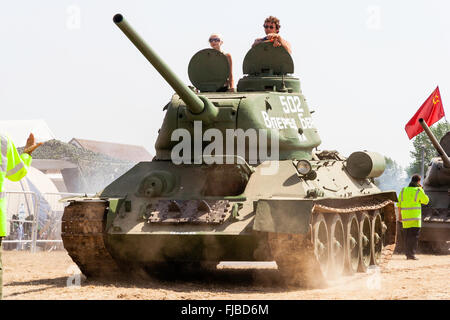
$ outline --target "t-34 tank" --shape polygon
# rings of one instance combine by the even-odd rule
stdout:
[[[450,199],[449,195],[450,189],[450,160],[448,156],[450,153],[450,132],[447,132],[441,139],[439,143],[423,119],[419,119],[419,122],[440,156],[440,157],[433,158],[430,165],[425,178],[423,187],[425,192],[430,197],[430,202],[422,208],[422,223],[419,241],[430,244],[432,250],[436,253],[449,253],[450,231]]]
[[[243,62],[244,77],[238,81],[237,92],[222,92],[229,70],[226,57],[218,51],[206,49],[195,54],[189,64],[189,77],[196,88],[186,86],[137,34],[119,13],[113,19],[115,23],[172,87],[176,93],[164,108],[166,114],[155,145],[156,155],[152,162],[141,162],[108,186],[94,198],[73,198],[65,209],[62,228],[63,245],[87,277],[105,277],[126,270],[143,269],[149,273],[160,265],[175,267],[215,265],[221,261],[276,261],[281,277],[290,285],[317,286],[344,273],[364,272],[370,265],[383,265],[392,254],[396,237],[394,204],[397,200],[395,192],[381,192],[372,181],[384,172],[384,157],[372,152],[355,152],[346,158],[335,151],[317,151],[321,142],[298,79],[292,76],[294,69],[292,58],[284,48],[262,43],[249,50]]]

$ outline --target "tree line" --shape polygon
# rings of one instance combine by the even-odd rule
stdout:
[[[410,178],[413,174],[421,174],[422,152],[422,147],[424,150],[424,170],[425,176],[432,159],[439,156],[425,132],[422,132],[413,139],[413,149],[410,153],[412,161],[407,168],[403,168],[394,160],[388,157],[385,157],[386,163],[386,169],[382,176],[375,179],[375,183],[382,191],[393,190],[398,192],[409,182]],[[430,129],[438,141],[449,131],[449,127],[447,121],[435,123]]]

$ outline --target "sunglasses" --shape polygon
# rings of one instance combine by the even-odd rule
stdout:
[[[218,38],[213,38],[209,39],[209,42],[218,42],[222,41]]]
[[[272,26],[267,25],[263,25],[263,26],[265,29],[269,28],[270,29],[274,29],[275,28],[272,24]]]

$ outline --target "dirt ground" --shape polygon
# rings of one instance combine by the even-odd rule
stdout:
[[[79,300],[88,299],[163,299],[193,299],[197,300],[216,299],[236,300],[243,299],[269,299],[273,300],[284,299],[374,299],[450,299],[450,255],[418,255],[419,261],[406,260],[403,255],[394,255],[383,272],[373,269],[368,273],[344,277],[333,282],[326,289],[288,289],[280,286],[276,269],[267,269],[268,265],[258,265],[256,270],[243,269],[244,265],[236,266],[230,265],[206,277],[197,275],[181,278],[176,276],[169,279],[159,277],[138,281],[124,280],[112,282],[101,282],[87,279],[83,276],[79,276],[79,270],[65,251],[31,253],[18,251],[3,251],[4,279],[3,295],[6,300],[28,299],[32,300],[75,299]]]

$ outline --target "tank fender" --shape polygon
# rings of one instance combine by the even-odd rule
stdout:
[[[253,229],[257,231],[298,234],[305,234],[309,232],[314,201],[313,200],[291,199],[275,199],[261,199],[256,202],[256,213],[253,226]]]

